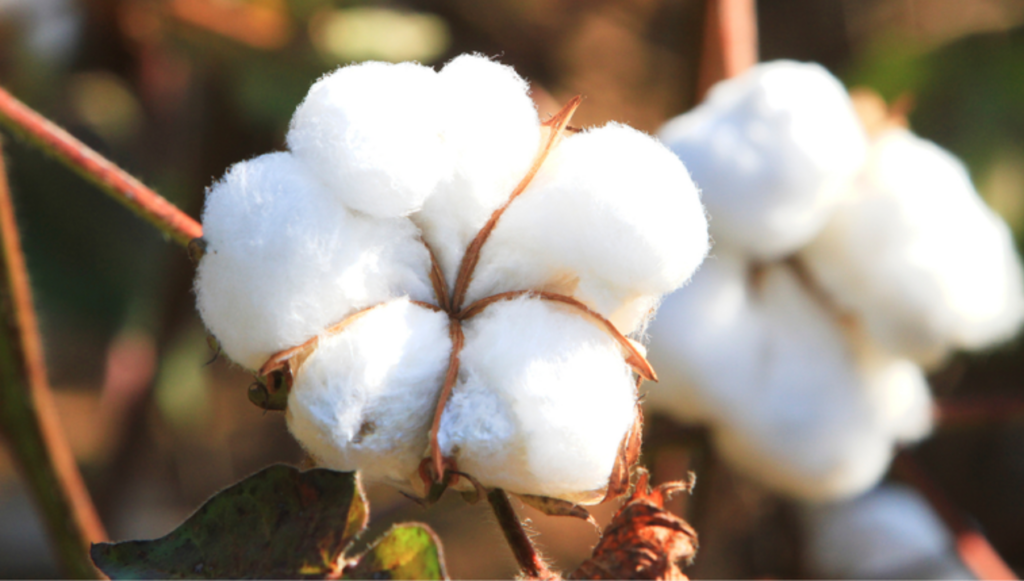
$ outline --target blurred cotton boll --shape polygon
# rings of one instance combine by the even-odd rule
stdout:
[[[680,157],[701,189],[710,217],[712,239],[744,251],[750,257],[761,260],[777,259],[793,252],[814,236],[829,216],[865,157],[866,141],[849,97],[840,82],[819,65],[782,61],[755,66],[743,75],[717,84],[702,105],[668,122],[659,133],[660,138]]]
[[[805,559],[811,574],[825,578],[874,579],[917,578],[922,579],[968,579],[973,577],[955,555],[952,535],[923,497],[911,489],[901,485],[886,484],[856,498],[844,502],[804,506],[801,512],[807,541]]]
[[[863,321],[869,334],[887,349],[926,364],[935,363],[953,349],[979,349],[1014,336],[1024,317],[1024,282],[1012,235],[1005,223],[987,207],[976,192],[963,165],[949,153],[901,128],[882,134],[871,148],[870,156],[848,197],[819,236],[801,252],[814,276],[839,304]]]
[[[45,63],[59,64],[71,58],[78,43],[83,23],[82,15],[78,3],[73,0],[0,0],[0,20],[12,20],[18,23],[20,31],[24,34],[24,41],[31,52]]]

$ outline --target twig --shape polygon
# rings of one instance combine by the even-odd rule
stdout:
[[[933,411],[936,425],[941,429],[967,427],[976,427],[991,426],[993,422],[1008,422],[1024,420],[1024,399],[1011,396],[990,396],[982,397],[947,399],[936,401]]]
[[[105,192],[148,221],[176,242],[186,247],[190,241],[202,236],[202,226],[158,194],[63,130],[0,88],[0,122],[78,173],[87,180],[97,185]]]
[[[523,527],[510,502],[508,495],[501,489],[493,489],[486,495],[508,543],[512,549],[514,556],[522,571],[530,579],[549,579],[557,577],[546,566]]]
[[[0,427],[38,503],[66,575],[78,578],[97,578],[98,574],[87,555],[90,542],[106,541],[106,534],[87,491],[58,418],[48,383],[45,365],[25,263],[20,243],[3,160],[0,154],[0,259],[4,275],[0,283],[0,305],[3,315],[0,331]]]
[[[893,469],[896,476],[914,487],[926,498],[955,536],[956,549],[961,559],[975,577],[981,580],[994,580],[1017,579],[1016,575],[999,555],[979,529],[950,501],[939,487],[908,453],[902,452],[896,458],[893,464]]]
[[[736,76],[756,64],[758,60],[758,38],[755,0],[706,0],[704,34],[698,77],[697,102],[703,100],[708,90],[719,81]]]

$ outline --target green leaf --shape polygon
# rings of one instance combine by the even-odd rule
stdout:
[[[412,523],[395,525],[352,565],[346,568],[344,578],[353,579],[413,579],[417,580],[438,579],[447,579],[441,545],[434,532],[425,525]]]
[[[93,544],[91,554],[96,567],[112,578],[286,578],[319,577],[338,572],[345,551],[367,523],[368,509],[355,474],[316,469],[302,472],[290,466],[274,465],[216,494],[172,533],[156,540]]]

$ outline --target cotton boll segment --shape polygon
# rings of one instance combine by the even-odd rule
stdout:
[[[442,418],[439,440],[444,455],[455,459],[459,470],[474,475],[485,486],[498,487],[517,493],[550,496],[588,504],[602,499],[620,444],[636,418],[635,383],[616,342],[596,326],[565,306],[528,298],[494,303],[465,324],[466,344],[462,352],[459,378]]]
[[[406,219],[374,220],[354,214],[342,204],[289,153],[273,153],[234,165],[208,192],[203,217],[204,236],[209,248],[199,265],[196,283],[198,309],[205,323],[231,359],[251,369],[258,369],[273,353],[302,344],[344,318],[351,311],[404,295],[423,301],[432,299],[427,251],[419,241],[416,227]]]
[[[954,539],[934,511],[918,493],[906,487],[897,485],[883,485],[862,496],[840,503],[806,506],[802,512],[807,542],[807,563],[813,574],[824,578],[875,579],[890,578],[966,579],[973,577],[954,554]]]
[[[611,320],[622,333],[633,332],[645,319],[662,295],[682,285],[702,261],[708,250],[707,224],[697,191],[679,160],[651,137],[623,125],[612,124],[567,138],[554,150],[527,190],[508,207],[482,250],[480,261],[466,297],[470,301],[506,291],[536,289],[571,295]]]
[[[531,166],[539,148],[540,126],[535,107],[528,94],[528,84],[511,68],[481,56],[463,55],[453,60],[437,75],[445,100],[443,137],[453,156],[454,170],[451,179],[443,182],[413,218],[422,229],[448,279],[449,285],[453,287],[464,251],[495,209],[504,203]]]
[[[447,370],[451,346],[446,315],[412,304],[407,300],[396,300],[369,312],[340,333],[323,339],[316,350],[300,368],[289,396],[286,418],[291,433],[322,466],[338,470],[360,470],[365,479],[387,481],[403,487],[417,471],[425,449],[439,390]]]
[[[962,164],[945,151],[903,129],[884,134],[872,149],[870,159],[856,184],[855,195],[842,205],[819,237],[802,252],[816,279],[841,306],[861,317],[870,335],[887,350],[927,363],[935,362],[953,348],[977,349],[1013,336],[1024,318],[1024,297],[1021,268],[1008,227],[979,199]]]
[[[396,64],[369,62],[341,68],[316,82],[293,116],[287,138],[288,146],[328,188],[351,208],[378,217],[405,216],[419,209],[440,181],[451,175],[452,163],[443,138],[442,96],[436,74],[432,69],[411,63]]]
[[[717,84],[701,106],[668,122],[660,131],[660,138],[680,157],[703,192],[704,202],[711,217],[711,232],[713,239],[742,249],[755,259],[772,260],[790,254],[814,236],[824,223],[865,156],[866,140],[846,91],[836,79],[819,65],[780,61],[756,66],[745,74]]]

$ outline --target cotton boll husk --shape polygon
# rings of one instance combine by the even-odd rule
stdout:
[[[805,547],[807,564],[813,574],[825,578],[845,578],[852,579],[887,578],[967,579],[973,577],[954,554],[954,539],[937,514],[916,491],[901,485],[885,484],[862,496],[840,503],[805,506],[801,512],[807,543]]]
[[[1024,319],[1024,295],[1021,268],[1010,230],[979,198],[962,163],[936,145],[901,129],[888,132],[873,146],[868,163],[856,183],[855,194],[840,207],[821,235],[802,252],[816,279],[842,307],[856,314],[864,323],[870,335],[886,349],[927,364],[936,362],[951,349],[977,349],[1012,337]]]
[[[865,157],[866,139],[850,100],[841,83],[819,65],[782,61],[755,66],[744,74],[716,85],[702,105],[668,122],[660,131],[660,137],[682,160],[703,192],[704,202],[711,217],[711,233],[716,242],[728,243],[761,260],[773,260],[791,254],[818,232]]]
[[[650,328],[649,360],[661,376],[660,384],[649,388],[648,405],[683,420],[710,424],[715,444],[725,459],[742,472],[777,491],[800,499],[817,500],[842,498],[864,491],[875,483],[887,468],[895,443],[926,433],[930,399],[919,368],[876,352],[868,358],[857,353],[834,316],[814,300],[788,265],[766,266],[755,288],[747,282],[747,267],[742,259],[719,248],[689,286],[667,298]]]
[[[443,137],[453,156],[454,170],[451,179],[443,182],[413,218],[422,229],[448,279],[449,286],[454,286],[462,256],[476,234],[496,209],[505,202],[531,166],[539,147],[541,131],[536,109],[528,94],[528,85],[512,68],[477,55],[463,55],[448,63],[437,75],[445,97]]]
[[[364,479],[387,481],[405,489],[416,473],[428,443],[428,435],[439,391],[447,370],[451,346],[447,315],[415,305],[403,298],[369,311],[340,333],[322,339],[315,351],[299,369],[289,396],[286,418],[290,431],[320,465],[337,470],[360,470]]]
[[[204,237],[209,248],[200,263],[195,286],[199,311],[208,329],[216,336],[227,356],[247,368],[258,369],[272,354],[301,344],[343,319],[351,311],[404,295],[427,302],[433,296],[429,278],[429,257],[413,224],[407,219],[372,219],[351,212],[288,153],[273,153],[234,165],[208,192],[203,217]]]
[[[452,171],[452,162],[443,138],[443,99],[437,75],[432,69],[411,63],[398,64],[369,62],[338,69],[316,82],[294,114],[287,136],[288,146],[328,188],[351,208],[378,217],[405,216],[419,209],[441,180],[446,179]]]
[[[554,150],[527,190],[508,207],[484,247],[466,300],[471,301],[505,291],[536,289],[571,295],[611,320],[622,333],[633,332],[645,319],[661,295],[681,286],[699,266],[708,250],[707,223],[696,188],[679,160],[653,138],[623,125],[613,124],[568,137]]]
[[[485,486],[502,488],[515,493],[542,495],[583,503],[599,502],[603,496],[622,441],[636,418],[635,382],[617,343],[598,327],[568,307],[531,298],[498,302],[465,323],[465,347],[462,352],[459,378],[442,418],[439,440],[444,455],[455,459],[458,469],[475,477]]]

